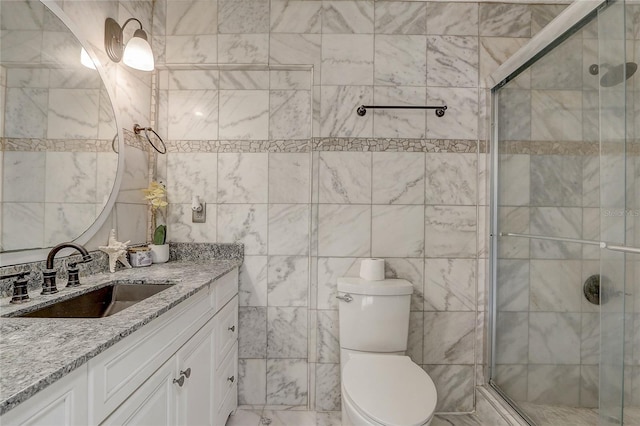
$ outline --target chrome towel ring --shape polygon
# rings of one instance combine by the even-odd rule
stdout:
[[[133,128],[135,135],[139,135],[141,131],[144,131],[147,139],[149,143],[158,153],[162,154],[166,154],[167,150],[164,142],[160,136],[150,127],[142,127],[136,123]],[[155,135],[162,145],[163,151],[159,150],[156,146],[152,141],[149,135],[149,131]]]
[[[118,150],[116,148],[116,141],[118,137],[118,133],[116,133],[112,139],[111,144],[112,149],[114,153],[118,154]]]

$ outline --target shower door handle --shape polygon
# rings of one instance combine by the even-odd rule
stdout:
[[[347,302],[347,303],[352,301],[353,299],[353,298],[350,294],[346,293],[345,292],[344,296],[339,296],[341,295],[336,296],[337,299]]]

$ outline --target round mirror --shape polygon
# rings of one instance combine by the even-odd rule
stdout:
[[[112,105],[110,90],[103,82],[100,66],[96,66],[90,58],[91,47],[74,30],[74,25],[58,6],[49,2],[21,0],[3,3],[0,23],[2,39],[0,54],[0,129],[1,133],[0,172],[1,179],[0,242],[2,265],[40,259],[47,248],[66,241],[86,243],[105,221],[114,203],[120,179],[117,168],[122,162],[117,153],[122,147],[122,137]]]

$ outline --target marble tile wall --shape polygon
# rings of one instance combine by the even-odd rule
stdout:
[[[552,13],[540,6],[454,2],[354,1],[218,1],[189,0],[155,2],[153,43],[158,62],[168,65],[158,75],[158,128],[169,137],[169,155],[159,158],[158,174],[167,180],[169,191],[169,238],[174,241],[244,242],[245,260],[240,283],[240,404],[308,406],[320,410],[340,409],[338,314],[335,297],[337,276],[357,275],[361,257],[385,256],[387,277],[407,278],[414,284],[408,354],[434,378],[441,397],[437,411],[466,412],[474,410],[473,387],[483,380],[484,285],[477,285],[486,275],[486,167],[484,135],[486,112],[484,78],[532,35]],[[424,111],[371,111],[363,118],[353,113],[356,105],[373,103],[415,104],[447,104],[449,108],[443,119]],[[208,223],[197,225],[190,222],[189,201],[195,192],[207,203]]]
[[[305,140],[311,137],[311,71],[306,67],[291,67],[287,69],[270,69],[264,66],[255,69],[229,68],[181,70],[164,70],[159,73],[160,92],[158,114],[158,128],[161,134],[167,134],[169,140],[194,141],[205,140],[239,141],[290,140]]]
[[[169,240],[176,241],[244,242],[245,262],[241,276],[240,351],[243,381],[267,386],[244,388],[241,399],[245,404],[294,405],[314,404],[319,409],[330,410],[339,408],[339,357],[336,277],[357,274],[361,257],[378,256],[387,257],[387,276],[408,278],[415,286],[409,351],[417,363],[442,375],[442,386],[450,382],[453,373],[461,385],[442,389],[443,394],[456,395],[443,402],[442,410],[469,411],[473,406],[474,362],[477,259],[476,200],[477,154],[386,152],[317,152],[313,153],[261,153],[171,152],[166,160],[166,176],[169,193]],[[204,224],[190,224],[190,196],[195,189],[207,203],[208,222]],[[457,181],[456,197],[449,199],[447,181]],[[317,184],[311,204],[310,173],[313,168]],[[288,381],[278,387],[271,380]],[[315,390],[308,382],[311,372]],[[310,224],[315,236],[310,242]],[[314,391],[315,401],[309,399]]]
[[[568,398],[564,403],[571,405],[583,404],[588,407],[598,398],[577,387],[557,385],[586,379],[582,373],[595,369],[599,359],[599,308],[586,302],[582,292],[582,284],[589,276],[599,273],[599,252],[596,248],[575,243],[562,243],[506,237],[501,240],[498,266],[499,296],[498,306],[499,351],[497,376],[505,378],[505,385],[516,399],[549,404],[535,395],[549,399],[551,393]],[[507,161],[523,161],[532,168],[528,178],[519,180],[529,186],[531,197],[521,204],[515,198],[512,205],[500,207],[501,231],[541,235],[555,235],[580,239],[600,239],[600,209],[582,203],[591,197],[582,197],[583,189],[574,187],[576,182],[587,188],[589,178],[582,174],[570,177],[572,166],[567,163],[565,168],[559,163],[574,162],[581,167],[588,157],[508,155]],[[547,172],[544,186],[538,186],[539,171],[551,164],[558,173]],[[562,200],[550,201],[556,191],[565,192]],[[543,187],[546,192],[544,200],[537,197]],[[528,379],[518,373],[523,367],[528,373]],[[537,202],[550,207],[535,207]],[[565,171],[567,176],[559,178]],[[558,370],[560,363],[564,370]]]

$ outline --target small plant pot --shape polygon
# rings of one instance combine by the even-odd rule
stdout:
[[[149,248],[151,249],[151,255],[153,264],[160,263],[166,263],[169,259],[169,244],[158,245],[152,244],[148,244]]]

